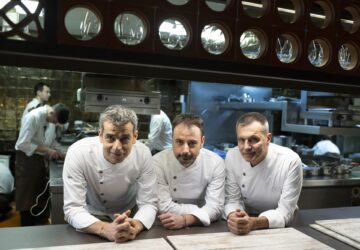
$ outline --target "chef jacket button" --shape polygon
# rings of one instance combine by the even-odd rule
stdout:
[[[103,193],[99,194],[102,196],[105,194]]]
[[[103,201],[104,205],[107,201],[105,200]]]
[[[173,190],[175,193],[177,189],[175,188]]]
[[[173,176],[173,179],[177,179],[177,176]]]
[[[243,189],[245,186],[243,183],[242,185]]]
[[[246,173],[244,171],[243,176],[246,176]]]
[[[101,170],[98,172],[101,174],[104,172]]]
[[[103,184],[102,180],[101,182],[100,180],[100,184]]]
[[[244,201],[245,200],[248,198],[244,197]]]
[[[178,203],[178,201],[176,200],[173,202]]]

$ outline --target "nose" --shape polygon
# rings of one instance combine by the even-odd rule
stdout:
[[[189,151],[189,145],[186,143],[184,143],[182,147],[182,153],[188,153]]]
[[[247,149],[251,149],[251,145],[248,140],[245,140],[244,144],[244,148]]]
[[[122,149],[122,145],[121,141],[117,139],[118,140],[115,140],[113,145],[112,148],[117,151],[121,150]]]

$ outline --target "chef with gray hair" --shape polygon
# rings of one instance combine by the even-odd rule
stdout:
[[[65,220],[79,231],[98,235],[111,241],[122,242],[135,239],[142,230],[151,228],[157,212],[156,178],[152,165],[151,153],[147,146],[137,141],[138,133],[137,127],[138,119],[134,111],[128,108],[118,105],[111,105],[101,113],[99,121],[99,134],[95,137],[85,138],[71,145],[65,159],[63,172],[64,190],[64,208]]]

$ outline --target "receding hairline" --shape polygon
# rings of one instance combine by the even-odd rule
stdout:
[[[269,133],[269,124],[267,118],[263,115],[257,112],[250,112],[244,114],[239,117],[236,123],[236,130],[240,127],[244,127],[252,124],[256,122],[262,125],[264,134],[265,133]]]

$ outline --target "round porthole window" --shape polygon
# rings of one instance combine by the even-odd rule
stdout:
[[[268,6],[267,2],[269,2],[266,0],[248,0],[244,1],[241,1],[241,3],[245,13],[249,16],[253,18],[259,18],[263,16]]]
[[[116,36],[120,41],[121,42],[126,45],[137,45],[141,43],[146,37],[147,33],[147,27],[145,24],[144,20],[137,15],[132,13],[125,12],[120,14],[119,14],[115,20],[114,25],[114,31]]]
[[[333,21],[334,15],[331,7],[327,2],[323,1],[315,1],[312,6],[310,13],[310,19],[313,25],[318,28],[323,29],[329,26],[329,24]]]
[[[345,70],[351,70],[355,68],[358,65],[359,57],[358,51],[355,46],[349,43],[342,44],[338,52],[338,57],[339,65]]]
[[[217,12],[220,12],[224,11],[231,2],[231,0],[205,0],[205,2],[210,9]]]
[[[250,59],[256,59],[260,58],[263,54],[266,48],[265,37],[262,32],[259,31],[254,29],[250,29],[252,30],[248,30],[244,31],[240,37],[240,47],[242,52],[244,56]]]
[[[187,27],[181,20],[175,18],[171,18],[163,21],[159,27],[159,37],[164,46],[169,49],[174,50],[181,50],[186,47],[190,39],[190,33]]]
[[[72,8],[66,13],[64,23],[65,21],[65,27],[68,33],[76,39],[78,40],[87,41],[92,39],[96,37],[100,33],[102,26],[101,18],[94,11],[87,7],[83,6],[78,6]]]
[[[295,61],[299,53],[299,46],[297,40],[294,36],[287,34],[283,34],[278,37],[276,41],[276,54],[278,59],[283,63],[291,63]]]
[[[360,15],[358,9],[354,8],[356,7],[349,6],[345,8],[344,9],[341,13],[341,18],[340,20],[343,30],[351,34],[352,34],[358,31],[359,30],[360,22]]]
[[[321,39],[313,39],[308,46],[308,59],[311,64],[316,67],[322,67],[326,65],[329,61],[330,57],[330,49],[328,43]]]
[[[283,22],[288,23],[295,23],[298,19],[301,13],[302,9],[301,1],[295,0],[277,0],[276,5],[277,10],[280,18]]]
[[[190,0],[166,0],[169,2],[174,5],[181,5],[179,6],[187,4],[189,1]]]
[[[207,24],[209,25],[205,25],[201,33],[201,40],[203,48],[210,54],[219,55],[224,53],[228,47],[229,43],[229,37],[228,33],[225,28],[218,24]]]

